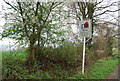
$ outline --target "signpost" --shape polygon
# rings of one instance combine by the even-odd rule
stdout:
[[[85,47],[86,37],[91,37],[92,35],[92,23],[90,19],[86,20],[80,21],[80,25],[79,23],[80,27],[80,33],[83,37],[84,41],[83,50],[83,54],[82,67],[82,74],[84,74],[84,70],[85,66],[84,68],[85,60]]]

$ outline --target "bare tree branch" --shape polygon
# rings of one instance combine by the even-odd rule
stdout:
[[[99,1],[101,2],[96,2],[95,5],[96,7],[99,3],[100,5],[104,0]]]
[[[21,5],[21,3],[19,2],[17,2],[19,6],[20,10],[20,14],[21,14],[24,25],[25,32],[27,37],[29,38],[28,31],[26,25],[25,18],[23,16],[23,11]]]
[[[8,2],[4,0],[3,1],[10,6],[15,10],[17,11],[17,9],[12,5]]]
[[[117,3],[119,2],[114,2],[109,5],[102,7],[97,7],[94,9],[101,10],[112,6],[116,3]]]
[[[120,9],[116,9],[118,10],[112,10],[114,11],[107,10],[99,14],[93,16],[96,17],[100,15],[105,14],[107,12],[116,12],[120,10]]]

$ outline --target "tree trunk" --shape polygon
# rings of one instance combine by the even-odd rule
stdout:
[[[31,40],[30,41],[29,53],[28,60],[28,64],[29,68],[33,66],[34,66],[35,62],[36,58],[35,60],[35,51],[34,47],[35,41]]]

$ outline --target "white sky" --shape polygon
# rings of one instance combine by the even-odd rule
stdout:
[[[0,0],[0,32],[2,32],[2,26],[4,25],[5,21],[2,17],[4,13],[4,11],[2,9],[2,5],[7,6],[9,6],[5,4],[3,0]],[[9,43],[9,41],[12,45],[14,41],[6,38],[7,39],[0,40],[0,46],[3,45],[8,45]],[[109,0],[105,0],[107,1],[103,4],[109,3],[111,1]],[[116,15],[117,18],[118,13],[114,13],[110,15]],[[117,1],[119,0],[111,0],[112,2]],[[108,19],[110,19],[109,15],[108,14]],[[13,0],[8,0],[11,1]],[[1,39],[1,35],[0,37]],[[101,1],[102,0],[100,0],[100,1]],[[116,6],[116,8],[117,8],[117,7]],[[103,17],[104,17],[104,16],[103,15]],[[76,30],[76,29],[75,28],[75,30]]]

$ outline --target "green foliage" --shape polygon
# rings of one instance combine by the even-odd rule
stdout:
[[[52,77],[48,74],[50,73],[46,72],[42,74],[41,77],[43,79],[51,79]]]
[[[69,43],[66,43],[56,48],[48,47],[50,48],[45,48],[44,50],[44,54],[42,54],[50,60],[57,61],[61,61],[62,63],[62,61],[67,63],[70,64],[74,64],[79,58],[80,60],[79,55],[80,55],[78,50],[81,48],[78,48],[78,47],[74,45]]]
[[[106,39],[104,38],[106,37],[100,36],[98,37],[96,37],[96,41],[94,47],[95,54],[95,58],[99,59],[104,58],[106,58],[108,56],[109,52],[108,47],[108,43]]]
[[[118,59],[109,58],[105,60],[100,60],[96,63],[95,64],[92,68],[92,69],[87,72],[85,76],[86,76],[87,79],[103,79],[107,77],[111,72],[113,72],[115,67],[117,67],[118,63]]]
[[[63,40],[61,39],[65,39],[65,37],[63,37],[64,33],[65,33],[65,29],[63,29],[63,24],[59,24],[61,21],[61,19],[64,20],[64,16],[60,16],[59,13],[59,9],[63,8],[61,4],[60,6],[60,3],[52,3],[52,2],[45,4],[47,3],[39,3],[41,2],[34,3],[33,2],[19,3],[19,2],[15,4],[10,3],[7,5],[11,4],[13,6],[10,8],[6,8],[12,12],[6,12],[4,17],[7,18],[5,19],[11,22],[6,22],[4,30],[2,33],[2,38],[8,37],[14,39],[19,43],[23,45],[27,45],[31,40],[33,43],[33,38],[35,43],[36,42],[40,43],[37,45],[41,46],[57,43],[57,44]],[[18,10],[12,10],[13,8],[14,7]],[[63,9],[61,13],[65,11]],[[13,17],[11,18],[9,20],[9,17]],[[34,9],[34,8],[36,8],[35,12]],[[32,6],[35,5],[37,6]],[[21,6],[21,10],[20,8]]]
[[[84,75],[82,74],[77,74],[72,77],[67,78],[69,79],[84,79]]]
[[[21,44],[23,44],[28,45],[30,42],[30,46],[28,49],[30,54],[28,54],[23,52],[3,52],[3,78],[8,79],[32,79],[36,78],[37,79],[46,78],[50,79],[51,78],[58,78],[62,79],[68,77],[68,73],[63,70],[63,68],[66,68],[71,66],[80,67],[82,62],[82,45],[75,45],[70,43],[72,42],[66,42],[66,36],[65,35],[67,27],[66,21],[68,21],[68,14],[68,10],[65,10],[64,6],[56,2],[40,3],[39,2],[35,3],[28,2],[24,3],[17,2],[17,4],[6,3],[9,5],[11,4],[13,6],[7,10],[12,12],[8,12],[4,14],[8,21],[10,16],[10,22],[6,22],[4,31],[2,33],[2,38],[6,37],[11,38],[16,40]],[[105,57],[109,54],[112,55],[112,47],[113,41],[112,39],[108,41],[103,37],[101,36],[102,37],[98,37],[97,42],[96,40],[95,48],[93,48],[93,44],[89,44],[86,48],[86,61],[85,65],[88,66],[92,65],[94,61],[94,57],[95,59],[97,58],[101,59],[101,57]],[[115,57],[114,60],[109,61],[103,61],[103,64],[93,67],[92,74],[90,71],[90,75],[86,76],[91,78],[104,78],[107,74],[112,71],[113,68],[116,64]],[[87,4],[87,6],[83,5],[84,9],[82,13],[80,9],[80,11],[83,15],[83,19],[86,18],[85,15],[85,9],[89,8],[88,12],[94,8],[94,4]],[[27,60],[33,62],[35,62],[34,66],[28,69],[24,67],[24,62]],[[91,18],[93,19],[93,25],[97,25],[96,24],[97,21],[93,18],[92,17],[94,13],[90,14],[92,13],[88,14],[88,18]],[[74,78],[81,79],[83,79],[84,75],[80,74],[81,75],[75,75]],[[48,68],[50,65],[55,67],[54,69],[56,70],[49,72]],[[47,72],[43,72],[39,69],[44,68],[45,68]],[[107,66],[105,67],[101,67],[99,66],[104,66],[107,65],[112,68],[110,68],[106,70]],[[10,10],[15,7],[17,9],[15,10]],[[84,3],[78,3],[82,5]],[[28,55],[32,55],[31,56],[27,57]],[[103,72],[107,71],[107,73],[105,73]],[[108,47],[107,49],[107,45],[108,43]],[[64,13],[65,15],[62,14]]]
[[[53,73],[55,76],[53,77],[60,79],[67,78],[68,76],[68,74],[62,70],[62,68],[59,64],[55,64],[57,65],[54,65],[57,69],[54,70]]]
[[[62,69],[64,67],[58,64],[53,64],[52,62],[48,61],[46,61],[47,66],[49,67],[49,65],[52,65],[54,68],[54,70],[52,70],[45,72],[39,69],[44,68],[45,68],[46,64],[44,67],[43,63],[41,66],[40,62],[35,62],[35,65],[30,69],[26,69],[24,65],[24,63],[27,59],[28,54],[24,52],[10,52],[12,53],[8,52],[4,52],[2,53],[3,57],[3,62],[4,60],[3,65],[3,78],[6,79],[44,79],[48,78],[48,79],[52,78],[56,78],[57,80],[57,78],[61,79],[63,78],[67,78],[69,74],[69,72],[67,72]]]
[[[36,71],[39,67],[40,69],[40,65],[37,65],[37,64],[29,70],[30,69],[27,69],[23,66],[25,61],[27,58],[27,53],[23,52],[24,53],[18,52],[11,52],[13,53],[8,52],[4,52],[2,53],[3,59],[2,57],[3,63],[2,67],[3,71],[3,75],[2,75],[4,79],[33,79],[37,78],[40,79],[39,75],[41,74],[39,73],[35,73],[35,69]],[[32,72],[32,74],[29,73]]]
[[[53,79],[51,78],[57,79],[61,79],[70,77],[69,76],[69,75],[71,72],[72,71],[66,72],[68,69],[66,71],[62,69],[63,67],[59,64],[54,64],[51,62],[47,62],[47,63],[48,68],[50,63],[51,64],[54,66],[50,69],[54,69],[55,70],[50,70],[45,72],[45,71],[40,70],[41,67],[42,67],[39,62],[35,62],[35,67],[34,65],[31,69],[27,69],[23,66],[23,62],[24,63],[27,56],[27,53],[22,52],[24,53],[18,52],[17,55],[16,52],[11,52],[13,53],[8,52],[4,52],[2,53],[3,59],[2,57],[3,63],[3,78],[6,79],[47,79],[45,78],[49,79]],[[76,74],[72,77],[69,78],[70,79],[104,79],[107,75],[108,77],[108,74],[112,72],[117,65],[118,63],[118,59],[114,57],[113,58],[109,58],[105,60],[100,60],[92,66],[92,69],[87,70],[86,74],[84,75],[80,74]],[[71,69],[75,71],[74,68],[71,68]],[[16,55],[15,57],[15,53]]]
[[[0,52],[0,62],[2,62],[2,52]]]
[[[69,79],[99,79],[97,80],[101,79],[105,79],[111,72],[113,72],[116,67],[117,67],[118,63],[118,59],[116,58],[109,57],[111,58],[107,58],[106,60],[99,60],[90,68],[92,69],[88,69],[85,74],[80,74],[82,73],[78,74],[77,74],[72,77],[68,78]]]
[[[13,54],[9,52],[3,52],[2,55],[4,57],[2,59],[3,60],[3,78],[5,78],[5,79],[10,79],[10,78],[17,78],[18,76],[21,77],[21,75],[18,74],[18,71],[19,73],[21,72],[25,72],[26,70],[24,70],[24,68],[22,68],[22,62],[21,59],[15,59],[15,53]],[[15,65],[17,65],[15,66]],[[22,55],[21,56],[22,56]],[[20,72],[19,71],[20,71]]]
[[[112,38],[108,40],[108,52],[109,56],[113,54],[113,51],[112,51],[114,40]]]

